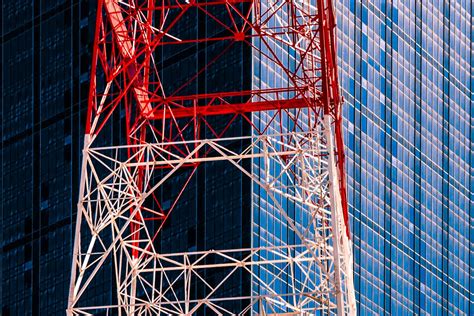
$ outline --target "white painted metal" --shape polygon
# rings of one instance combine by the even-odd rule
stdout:
[[[328,144],[329,162],[328,166],[330,181],[331,211],[333,235],[334,258],[335,282],[338,311],[338,315],[343,315],[346,313],[349,315],[356,315],[356,310],[355,293],[353,285],[353,262],[350,241],[347,236],[343,218],[341,200],[338,186],[337,186],[339,179],[336,166],[334,138],[331,129],[331,118],[327,115],[324,119],[324,126],[326,138]],[[341,279],[344,273],[345,282]],[[342,285],[345,284],[346,290]],[[343,296],[347,295],[346,300]]]
[[[129,315],[191,315],[206,306],[217,314],[227,315],[232,313],[223,307],[228,300],[246,300],[250,303],[239,314],[245,314],[261,303],[271,307],[265,313],[276,314],[282,310],[300,315],[312,315],[320,312],[337,313],[355,315],[352,282],[352,260],[349,242],[346,236],[338,191],[330,123],[328,116],[318,131],[294,133],[172,143],[176,145],[183,144],[195,149],[186,154],[170,151],[165,143],[146,144],[135,146],[136,154],[125,160],[118,159],[132,146],[122,146],[94,148],[88,145],[84,146],[84,163],[76,233],[76,242],[68,310],[70,315],[88,314],[103,309]],[[190,253],[159,254],[151,241],[155,231],[150,231],[144,221],[133,215],[141,212],[140,207],[151,193],[169,180],[174,173],[189,162],[206,163],[210,161],[226,161],[247,176],[266,191],[288,226],[298,236],[299,244],[274,247],[212,250]],[[107,259],[113,261],[117,285],[117,304],[112,306],[85,306],[80,303],[86,289],[96,277],[100,267]],[[229,277],[239,271],[250,274],[269,294],[258,296],[228,297],[217,295],[219,290]],[[254,265],[274,269],[306,271],[304,275],[291,280],[292,290],[287,293],[278,293],[271,282],[266,282],[253,272]],[[252,159],[263,156],[266,169],[271,164],[280,166],[281,174],[266,172],[263,179],[245,169],[241,163],[243,159]],[[311,212],[313,219],[304,225],[291,217],[280,203],[282,197]],[[140,191],[135,179],[138,168],[146,169],[144,183],[151,181],[156,166],[165,164],[169,166],[163,177],[148,189]],[[203,270],[228,270],[227,276],[219,284],[211,286],[201,277]],[[198,282],[210,289],[205,297],[191,299],[191,276],[197,277]],[[246,140],[250,145],[239,153],[224,147],[229,140],[238,141]],[[133,221],[141,232],[138,244],[134,246],[128,229]],[[185,278],[185,295],[178,297],[176,287]],[[292,179],[283,188],[278,179],[284,176]],[[140,256],[134,259],[131,254],[131,248],[138,248]],[[208,151],[208,157],[197,158],[194,153]],[[273,260],[267,259],[263,252],[273,252]],[[214,264],[205,264],[203,259],[213,257]],[[293,141],[289,143],[281,142],[282,135]]]

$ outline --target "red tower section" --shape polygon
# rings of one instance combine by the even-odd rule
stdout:
[[[236,313],[219,304],[225,300],[218,292],[220,284],[208,284],[210,295],[202,297],[192,293],[185,277],[201,269],[213,269],[227,267],[243,268],[255,278],[254,266],[278,264],[258,253],[271,249],[246,249],[251,255],[245,258],[232,256],[234,250],[211,250],[192,254],[158,254],[154,245],[162,228],[198,167],[210,161],[228,161],[274,196],[281,196],[291,200],[314,220],[303,229],[295,218],[290,218],[281,206],[281,214],[300,241],[294,245],[278,246],[275,252],[287,263],[302,260],[298,269],[310,271],[316,276],[326,275],[321,284],[293,286],[289,293],[280,293],[266,283],[267,294],[244,297],[251,303],[242,313],[250,312],[279,314],[287,311],[304,314],[326,309],[332,313],[355,313],[355,304],[352,281],[352,264],[345,180],[344,150],[336,52],[335,18],[332,0],[295,0],[275,1],[245,0],[178,0],[140,1],[98,0],[83,166],[68,311],[72,314],[101,309],[120,311],[127,314],[154,313],[192,315],[204,306],[218,314]],[[247,51],[271,69],[277,69],[275,77],[260,88],[253,84],[244,89],[223,83],[202,93],[196,87],[198,81],[210,74],[226,79],[225,69],[215,69],[222,59],[233,60],[236,47]],[[117,286],[117,302],[107,306],[81,304],[81,299],[108,258],[113,258]],[[212,45],[211,53],[192,70],[187,68],[173,76],[163,74],[164,56],[173,56],[179,62],[179,52]],[[156,190],[183,168],[191,172],[166,208]],[[126,142],[115,145],[104,130],[116,116],[125,116]],[[262,159],[263,177],[243,168],[240,162],[246,159]],[[251,129],[251,135],[228,135],[232,125],[237,119],[243,120]],[[232,140],[248,140],[249,147],[237,153],[225,146]],[[199,266],[199,259],[211,256],[222,258],[214,265]],[[191,22],[206,21],[207,32],[194,32]],[[251,113],[268,112],[268,120],[256,122]],[[178,269],[184,273],[174,283],[166,278]],[[278,186],[282,173],[289,180],[284,189]],[[281,172],[276,175],[269,170],[271,164],[279,164]],[[184,294],[171,294],[180,283]],[[278,311],[274,300],[286,306]],[[286,59],[291,50],[291,68]],[[297,253],[307,253],[306,257],[298,257]]]

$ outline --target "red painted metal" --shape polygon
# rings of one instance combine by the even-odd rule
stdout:
[[[224,137],[232,121],[240,114],[257,133],[264,133],[269,125],[274,123],[282,113],[288,113],[295,126],[300,125],[301,111],[309,111],[305,124],[313,124],[317,115],[331,115],[334,126],[340,183],[339,187],[348,236],[350,235],[346,188],[341,110],[341,100],[338,79],[334,8],[331,0],[316,0],[317,15],[308,14],[304,23],[310,23],[316,36],[303,34],[302,19],[289,8],[288,28],[265,26],[260,17],[271,18],[260,11],[257,16],[252,16],[252,9],[259,8],[260,4],[250,0],[226,0],[204,1],[190,0],[134,1],[136,7],[113,0],[99,0],[92,64],[86,133],[97,137],[109,122],[114,112],[120,110],[125,112],[128,145],[142,143],[152,136],[166,142],[188,139],[190,134],[195,140],[200,138],[200,127],[208,128],[217,138]],[[217,61],[230,52],[234,44],[247,46],[279,67],[282,73],[288,80],[288,87],[242,91],[236,90],[197,94],[184,93],[196,80],[215,65]],[[176,89],[168,91],[169,84],[162,81],[157,65],[160,57],[159,49],[178,45],[185,46],[219,43],[224,45],[208,63],[191,75]],[[217,29],[209,37],[198,36],[192,32],[181,37],[174,32],[189,12],[203,14]],[[291,69],[280,59],[278,53],[269,42],[280,43],[291,47],[301,60],[309,60],[314,64],[307,66],[302,62]],[[246,113],[260,111],[274,111],[267,126],[257,128]],[[208,121],[209,116],[224,116],[227,120],[226,125],[215,126]],[[298,36],[309,40],[306,48],[291,41]],[[310,67],[317,77],[311,77],[304,71],[305,67]],[[255,38],[264,44],[265,49],[254,45]],[[178,151],[191,151],[184,146],[173,148]],[[155,215],[147,219],[164,219],[167,215],[159,216]],[[215,14],[216,8],[226,16]],[[142,175],[138,174],[136,179],[140,184]],[[281,6],[292,4],[283,0]],[[311,51],[317,46],[319,51]]]

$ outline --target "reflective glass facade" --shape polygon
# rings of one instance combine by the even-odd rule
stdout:
[[[440,315],[472,315],[474,311],[472,274],[473,270],[472,181],[473,143],[472,4],[470,0],[446,1],[427,1],[337,0],[340,74],[345,104],[348,190],[354,243],[355,283],[360,314],[395,315],[421,314]]]
[[[359,314],[392,315],[422,314],[439,315],[472,315],[474,311],[472,292],[472,244],[473,119],[472,38],[472,4],[468,1],[364,1],[345,0],[335,1],[338,19],[338,52],[341,84],[344,97],[345,137],[347,152],[348,191],[354,247],[354,268]],[[253,245],[286,243],[287,235],[281,220],[260,190],[253,188]],[[285,84],[285,80],[278,71],[258,55],[254,55],[254,84],[261,88],[271,84]],[[255,122],[268,122],[271,116],[264,113],[254,116]],[[291,51],[281,46],[282,55],[288,54],[288,62],[291,67]],[[274,277],[270,271],[261,271],[262,279]],[[254,172],[259,172],[262,165],[258,161],[254,163]]]
[[[293,258],[304,257],[304,252],[308,250],[304,245],[303,235],[310,240],[316,240],[316,233],[304,235],[313,220],[314,210],[310,210],[305,205],[287,197],[283,194],[297,196],[296,190],[291,190],[291,184],[297,182],[297,178],[285,172],[285,168],[279,159],[266,159],[261,157],[252,160],[252,173],[258,177],[260,183],[252,182],[252,247],[295,247],[284,254]],[[252,42],[256,48],[252,52],[252,89],[290,88],[294,86],[293,78],[288,77],[288,73],[297,73],[302,76],[302,72],[299,66],[301,53],[282,41],[269,36],[262,39],[255,37]],[[293,293],[310,292],[316,289],[311,284],[317,281],[318,267],[313,263],[291,265],[286,263],[279,265],[259,265],[251,268],[256,276],[252,280],[252,297],[268,295],[275,293],[282,295],[281,299],[288,303],[297,305]],[[298,133],[307,132],[308,112],[304,110],[289,110],[293,117],[298,117],[298,127],[285,111],[269,111],[253,113],[252,120],[257,129],[270,136],[294,132]],[[271,27],[285,29],[291,19],[287,6],[272,12],[271,6],[277,6],[277,1],[260,1],[260,15],[262,20],[268,19],[268,23]],[[276,314],[295,312],[291,308],[282,304],[271,306],[265,300],[259,305],[254,303],[253,312],[257,315],[270,311]],[[276,251],[265,251],[255,260],[268,261],[280,259],[281,254]],[[261,183],[267,183],[267,177],[273,181],[273,185],[281,190],[282,194],[276,193],[264,187]],[[292,145],[296,142],[288,136],[281,136],[282,141]],[[289,99],[294,97],[295,91],[289,91],[284,97]],[[254,148],[254,153],[261,154],[264,148]],[[311,164],[315,171],[323,166],[317,164]],[[288,164],[297,173],[298,166]],[[315,306],[305,305],[308,310]],[[257,131],[253,129],[254,136],[257,136]],[[290,226],[294,221],[295,229]],[[302,43],[300,47],[307,48]],[[272,99],[272,95],[265,98]]]

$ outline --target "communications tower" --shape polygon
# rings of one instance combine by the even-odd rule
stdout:
[[[336,55],[335,17],[332,0],[98,0],[80,188],[67,313],[73,315],[289,315],[356,314],[351,245],[346,192],[341,110]],[[200,249],[183,252],[161,253],[160,234],[171,219],[188,185],[204,165],[209,170],[219,163],[238,171],[251,182],[253,198],[265,198],[264,203],[251,203],[251,227],[256,226],[258,214],[271,214],[281,231],[276,232],[268,225],[253,231],[250,247],[234,249]],[[234,53],[236,48],[252,57],[252,82],[244,89],[228,83],[226,78],[240,75],[227,73],[220,60],[240,62]],[[113,271],[113,303],[98,304],[87,299],[106,266]],[[195,69],[184,63],[171,76],[163,71],[170,56],[179,64],[184,55],[197,53],[203,48],[213,52],[199,59]],[[246,293],[227,286],[235,274],[248,275],[249,285]],[[116,143],[107,129],[116,120],[124,120],[122,142]],[[233,126],[237,120],[247,125],[249,133],[237,136]],[[204,25],[201,31],[194,31],[195,22]],[[260,232],[274,236],[270,243]],[[260,238],[266,242],[253,242]]]

